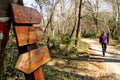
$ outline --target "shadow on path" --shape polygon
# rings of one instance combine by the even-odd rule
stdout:
[[[110,52],[108,51],[107,50],[106,55],[107,53],[110,54],[117,56],[120,56],[120,54],[114,52]],[[89,48],[89,49],[100,52],[102,53],[102,51],[100,50],[95,49],[91,48]]]
[[[66,71],[62,70],[64,71],[57,69],[52,68],[54,67],[45,66],[48,70],[49,68],[49,72],[47,71],[49,74],[49,76],[45,74],[45,76],[48,76],[44,78],[46,79],[44,80],[51,80],[51,77],[53,80],[62,80],[66,78],[68,79],[69,78],[71,80],[95,80],[93,77],[86,75],[75,74],[74,72]],[[43,69],[44,69],[44,68],[43,67]],[[53,76],[54,75],[56,76]],[[63,79],[61,79],[61,78],[62,78]],[[73,78],[75,79],[72,79]]]
[[[89,61],[96,62],[115,62],[120,63],[120,59],[115,59],[106,57],[102,57],[102,55],[94,54],[90,54],[91,57],[90,57]],[[96,56],[100,56],[101,57],[96,57]]]
[[[101,52],[101,50],[93,49],[94,48],[90,48],[88,49],[96,51]]]
[[[90,56],[90,61],[99,62],[115,62],[119,63],[120,61],[120,59],[112,59],[114,58],[109,59],[108,57],[102,57],[102,53],[101,50],[100,50],[89,48],[90,49],[96,51],[101,52],[101,54],[90,54],[91,58]],[[115,53],[111,52],[108,52],[107,50],[106,54],[111,54],[116,56],[120,56],[120,54]]]

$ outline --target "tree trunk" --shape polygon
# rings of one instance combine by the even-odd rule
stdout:
[[[77,9],[77,3],[75,6],[75,16],[74,25],[71,33],[70,38],[72,37],[76,27],[76,22],[77,24],[76,20],[77,21],[76,15]]]
[[[78,24],[76,32],[76,38],[77,38],[75,42],[75,46],[76,45],[78,44],[78,40],[80,35],[79,32],[80,34],[80,22],[81,14],[81,10],[82,0],[80,0],[79,7],[78,20]]]
[[[50,18],[44,30],[44,33],[46,33],[46,31],[50,23],[51,21],[52,23],[52,19],[54,15],[54,11],[56,7],[59,2],[59,0],[57,1],[56,2],[53,7],[53,9],[51,13]]]
[[[118,9],[117,10],[118,14],[117,12],[118,16],[118,21],[117,25],[118,23],[117,28],[116,32],[117,30],[117,36],[119,43],[120,41],[120,36],[119,38],[120,34],[119,32],[120,28],[120,6],[119,8],[120,4],[118,0],[117,7]]]
[[[0,74],[3,74],[4,68],[3,66],[4,58],[5,47],[8,40],[8,35],[10,24],[8,20],[10,19],[8,19],[9,17],[9,9],[8,9],[11,2],[11,0],[7,0],[3,1],[5,0],[0,0],[0,31],[3,33],[3,37],[0,41],[1,45],[0,43]]]

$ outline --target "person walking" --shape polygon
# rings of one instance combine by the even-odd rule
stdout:
[[[102,52],[104,57],[105,56],[106,48],[107,50],[107,45],[109,42],[109,38],[105,31],[100,35],[99,40],[99,41],[102,47]]]

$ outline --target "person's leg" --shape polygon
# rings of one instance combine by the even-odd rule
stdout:
[[[104,44],[104,50],[106,53],[107,45],[107,44]]]
[[[103,56],[105,56],[105,48],[106,48],[105,44],[102,44],[102,48]]]

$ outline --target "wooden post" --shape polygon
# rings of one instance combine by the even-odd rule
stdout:
[[[41,67],[34,72],[35,80],[44,80],[44,75],[43,74],[42,67]]]
[[[39,68],[35,71],[32,73],[28,75],[29,74],[25,74],[25,79],[28,80],[45,80],[44,77],[43,70],[42,72],[42,67]]]

